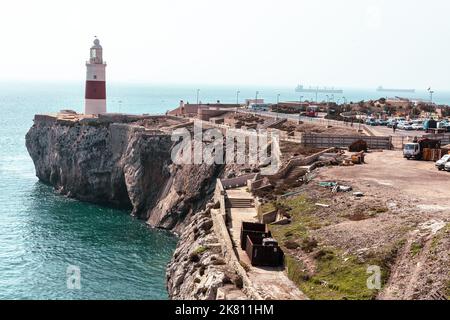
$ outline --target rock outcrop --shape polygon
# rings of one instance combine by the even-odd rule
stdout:
[[[214,230],[211,215],[211,210],[212,204],[208,204],[207,208],[197,213],[191,217],[190,222],[185,228],[182,234],[172,259],[167,268],[166,274],[168,291],[170,296],[174,299],[190,299],[203,300],[228,299],[249,299],[242,290],[243,285],[242,278],[226,262],[223,255],[221,245]]]
[[[171,138],[171,128],[147,128],[141,125],[137,125],[133,118],[125,118],[118,121],[110,118],[66,120],[55,117],[38,115],[26,136],[26,146],[35,166],[37,177],[42,181],[55,187],[60,193],[80,200],[132,209],[132,214],[147,221],[151,226],[181,231],[185,218],[204,207],[214,189],[215,179],[221,170],[221,166],[204,164],[178,166],[172,163],[171,152],[175,145]],[[153,117],[153,121],[165,122],[164,117]]]

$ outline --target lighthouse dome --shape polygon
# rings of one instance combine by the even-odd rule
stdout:
[[[100,44],[99,38],[98,40],[97,37],[94,41],[94,46],[93,44],[92,48],[102,48]]]

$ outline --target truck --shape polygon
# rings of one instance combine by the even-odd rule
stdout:
[[[406,143],[404,146],[403,150],[403,154],[404,158],[409,159],[407,160],[412,159],[419,160],[423,159],[424,149],[440,149],[441,147],[441,142],[440,140],[425,138],[416,139],[418,138],[414,139],[412,143]]]
[[[306,116],[309,117],[317,117],[318,115],[318,110],[319,110],[318,106],[308,106],[306,110]]]
[[[423,129],[424,129],[426,133],[437,134],[439,134],[447,132],[448,129],[446,127],[442,127],[442,129],[439,125],[439,122],[433,119],[429,119],[423,122]]]

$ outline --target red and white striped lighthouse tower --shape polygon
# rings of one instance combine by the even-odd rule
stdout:
[[[105,73],[106,65],[103,61],[102,47],[99,40],[96,38],[93,45],[90,50],[90,60],[86,62],[87,72],[86,80],[85,99],[85,114],[97,114],[106,113],[106,90]]]

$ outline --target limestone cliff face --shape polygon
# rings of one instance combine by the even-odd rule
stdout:
[[[169,296],[173,299],[219,299],[225,296],[232,299],[244,299],[248,297],[241,291],[242,281],[233,269],[226,263],[216,234],[214,230],[210,212],[212,204],[207,204],[211,199],[214,192],[216,179],[223,169],[220,165],[174,165],[171,159],[171,153],[175,145],[170,136],[171,130],[159,130],[158,126],[152,126],[159,121],[152,118],[150,127],[143,125],[143,121],[131,121],[127,118],[116,121],[109,119],[87,119],[72,121],[63,120],[55,117],[37,115],[33,125],[26,136],[26,146],[35,166],[37,177],[42,181],[53,186],[62,194],[85,201],[129,208],[133,215],[146,220],[151,226],[173,230],[180,235],[180,240],[166,273]]]
[[[112,121],[89,120],[73,121],[62,121],[52,117],[36,116],[34,124],[26,136],[26,146],[35,165],[37,177],[42,181],[55,187],[60,193],[80,200],[123,207],[132,209],[132,213],[138,217],[147,220],[151,226],[182,231],[181,227],[186,218],[204,206],[213,190],[216,177],[221,168],[214,165],[175,166],[171,160],[171,152],[174,146],[169,132],[146,129],[133,123],[119,123]]]
[[[207,205],[206,209],[202,210],[191,216],[182,233],[173,257],[166,270],[167,286],[169,296],[173,299],[191,300],[242,299],[249,299],[242,289],[243,284],[242,279],[230,265],[226,263],[218,237],[214,230],[211,215],[211,210],[213,203]]]

